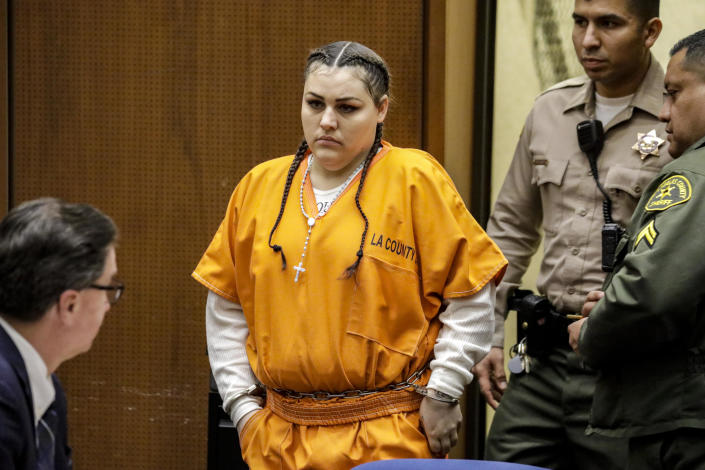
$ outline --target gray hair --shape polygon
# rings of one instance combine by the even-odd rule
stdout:
[[[68,203],[55,198],[43,198],[26,202],[12,209],[0,223],[0,313],[21,321],[30,322],[38,320],[59,298],[62,293],[69,289],[81,290],[87,287],[102,275],[109,247],[116,241],[117,229],[112,219],[90,205]]]

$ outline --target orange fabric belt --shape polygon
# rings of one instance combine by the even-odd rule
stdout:
[[[325,400],[310,398],[289,398],[268,387],[266,405],[276,415],[292,423],[300,425],[333,425],[346,424],[368,420],[402,412],[409,412],[418,410],[423,397],[411,389],[385,391],[354,398],[336,398]]]

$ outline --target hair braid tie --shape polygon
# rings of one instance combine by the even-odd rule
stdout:
[[[285,255],[281,246],[277,244],[273,245],[272,246],[270,241],[270,246],[276,254],[276,251],[280,253],[282,261],[282,270],[286,270],[286,259]]]

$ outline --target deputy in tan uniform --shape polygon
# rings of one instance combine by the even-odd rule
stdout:
[[[543,236],[544,252],[537,284],[539,294],[547,296],[554,310],[564,315],[579,313],[588,292],[600,288],[605,277],[602,267],[602,229],[606,222],[603,212],[604,195],[597,186],[588,158],[579,145],[575,126],[586,120],[600,120],[604,130],[604,145],[596,160],[598,180],[611,201],[610,221],[625,227],[643,190],[670,159],[662,142],[666,133],[657,116],[663,101],[663,70],[649,51],[661,32],[658,0],[575,0],[573,42],[578,57],[587,75],[561,82],[539,96],[527,118],[487,230],[509,260],[509,268],[498,290],[495,329],[492,352],[473,369],[489,405],[498,408],[487,440],[486,459],[508,461],[558,469],[621,468],[627,452],[623,441],[585,435],[595,380],[594,372],[585,368],[568,344],[565,326],[552,338],[545,355],[523,359],[523,370],[513,375],[507,387],[503,359],[504,320],[509,295],[520,285],[522,277]]]

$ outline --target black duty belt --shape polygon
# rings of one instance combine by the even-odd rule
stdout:
[[[518,315],[518,330],[520,338],[526,337],[526,354],[533,357],[545,357],[554,347],[569,348],[567,326],[582,316],[576,314],[557,311],[545,296],[539,296],[527,290],[516,289],[508,301],[509,310],[516,310]]]

